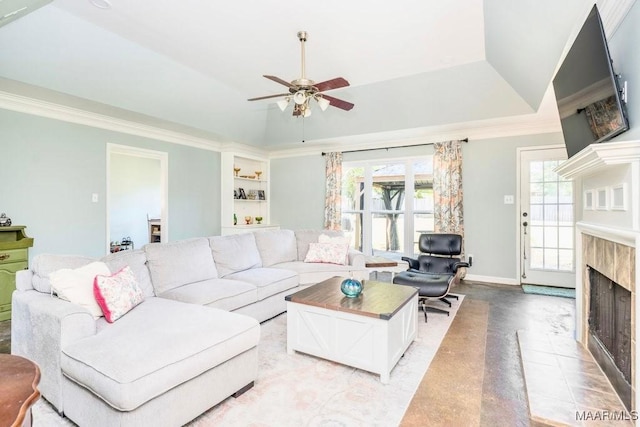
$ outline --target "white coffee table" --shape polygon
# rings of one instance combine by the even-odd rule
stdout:
[[[348,298],[339,290],[343,277],[335,277],[302,290],[286,297],[287,305],[287,352],[292,355],[297,351],[319,357],[378,374],[382,383],[388,383],[391,371],[411,343],[417,337],[418,305],[418,293],[416,288],[366,280],[363,293],[358,298]]]

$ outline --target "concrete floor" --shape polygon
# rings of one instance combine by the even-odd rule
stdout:
[[[544,334],[556,334],[570,338],[574,337],[575,300],[568,298],[523,294],[521,287],[468,282],[453,289],[455,293],[465,294],[465,300],[441,348],[423,381],[430,394],[424,394],[421,385],[403,421],[403,425],[445,425],[520,426],[539,425],[529,419],[529,409],[518,341],[517,331],[524,330]],[[10,321],[0,322],[0,353],[10,353]],[[424,411],[429,409],[429,402],[435,404],[434,392],[440,398],[440,419],[424,417]],[[463,420],[462,424],[450,424],[454,419]],[[455,419],[456,413],[465,417]],[[429,317],[442,314],[429,313]],[[443,406],[449,409],[442,411]]]

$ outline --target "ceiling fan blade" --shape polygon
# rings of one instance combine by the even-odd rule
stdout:
[[[349,82],[345,79],[341,77],[340,77],[318,83],[313,85],[318,89],[319,93],[320,92],[344,87],[349,86]]]
[[[289,93],[283,93],[285,94],[281,94],[271,95],[259,97],[248,99],[248,101],[253,101],[266,99],[278,97],[288,96],[292,95]]]
[[[262,76],[273,81],[281,84],[290,88],[295,88],[292,84],[278,77],[269,75],[264,75]]]
[[[330,105],[347,111],[351,110],[354,106],[354,104],[325,94],[322,94],[322,97],[326,99],[330,102]]]

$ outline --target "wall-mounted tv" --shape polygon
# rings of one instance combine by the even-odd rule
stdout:
[[[606,141],[629,129],[629,125],[624,104],[621,99],[620,83],[618,77],[614,72],[606,38],[597,6],[594,5],[555,77],[553,84],[568,156],[571,157],[589,145]]]

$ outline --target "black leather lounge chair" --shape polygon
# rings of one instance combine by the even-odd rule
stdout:
[[[427,319],[427,310],[435,312],[450,314],[448,311],[425,305],[428,300],[439,300],[451,307],[451,303],[447,297],[458,299],[457,295],[449,295],[451,287],[460,280],[460,267],[470,267],[469,263],[463,261],[459,258],[462,248],[462,236],[457,234],[439,233],[420,234],[419,243],[419,249],[421,253],[417,259],[402,256],[403,260],[409,263],[409,269],[394,276],[393,283],[401,285],[413,286],[419,289],[419,304],[425,315],[425,323]]]

